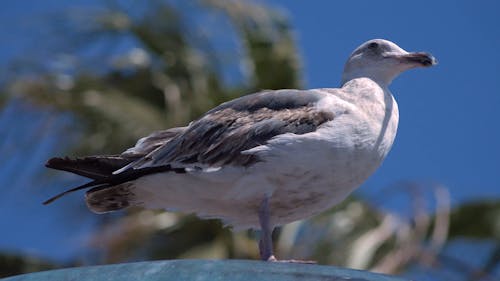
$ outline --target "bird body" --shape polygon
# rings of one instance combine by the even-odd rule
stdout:
[[[381,163],[391,148],[396,132],[398,120],[398,108],[390,93],[384,90],[371,80],[360,78],[349,82],[343,89],[321,89],[309,90],[322,97],[314,106],[316,110],[333,115],[333,119],[321,124],[316,131],[298,135],[288,133],[276,136],[266,143],[247,150],[242,153],[256,155],[262,160],[248,167],[237,166],[193,168],[185,173],[157,173],[138,178],[135,182],[124,183],[133,195],[130,199],[133,205],[142,205],[148,208],[159,208],[197,214],[203,217],[218,218],[237,229],[259,228],[259,221],[256,215],[260,203],[265,196],[270,197],[271,221],[272,225],[281,225],[297,220],[313,216],[338,203],[368,178]],[[365,96],[352,100],[352,83],[366,84],[367,92],[358,92]],[[287,95],[288,90],[280,90],[280,95]],[[386,106],[386,99],[391,102]],[[268,118],[272,118],[272,112]]]
[[[342,78],[342,87],[306,90],[285,90],[265,91],[245,96],[219,105],[185,127],[175,128],[155,133],[138,141],[136,145],[120,155],[90,157],[78,159],[54,158],[48,161],[47,166],[76,173],[94,180],[46,201],[50,202],[69,192],[90,187],[86,194],[87,204],[92,211],[99,213],[113,211],[134,205],[196,214],[202,217],[219,218],[236,229],[262,229],[263,235],[260,245],[262,260],[274,259],[270,234],[274,227],[315,215],[337,204],[358,187],[379,167],[391,148],[397,131],[399,115],[397,104],[387,86],[401,71],[420,66],[435,65],[435,59],[427,53],[408,53],[390,41],[375,39],[364,43],[353,52],[347,61]]]

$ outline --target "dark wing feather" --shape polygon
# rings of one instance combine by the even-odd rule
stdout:
[[[313,104],[324,95],[316,92],[293,90],[280,90],[263,92],[250,95],[225,103],[208,112],[201,118],[191,123],[187,129],[169,142],[141,159],[132,163],[127,167],[138,168],[166,165],[178,166],[194,166],[198,165],[217,166],[227,165],[246,166],[256,163],[260,160],[254,155],[240,153],[244,151],[262,145],[275,136],[286,133],[301,134],[312,132],[320,125],[335,118],[332,113],[318,110]]]
[[[136,178],[143,173],[151,173],[160,171],[172,170],[179,173],[181,170],[171,169],[167,166],[160,168],[135,170],[134,173],[122,173],[116,176],[112,174],[130,163],[144,156],[165,144],[185,129],[183,128],[172,128],[167,130],[155,132],[139,140],[136,145],[119,155],[97,156],[90,156],[78,158],[70,158],[66,157],[62,158],[57,157],[49,159],[46,163],[46,167],[73,173],[92,179],[92,181],[61,193],[44,202],[44,204],[48,204],[69,193],[86,188],[98,186],[109,186],[119,184],[125,181],[131,180]]]
[[[101,179],[110,176],[113,172],[122,168],[128,164],[148,154],[165,144],[179,134],[183,132],[184,127],[174,128],[155,132],[139,140],[134,147],[130,148],[121,154],[119,155],[91,156],[76,158],[71,158],[67,157],[61,158],[57,157],[49,159],[46,163],[46,167],[54,169],[61,170],[77,174],[92,179]]]
[[[109,176],[101,179],[97,179],[92,181],[68,190],[61,193],[43,202],[44,205],[49,204],[63,196],[72,192],[93,187],[90,191],[95,191],[114,186],[130,181],[134,180],[146,174],[158,173],[163,172],[170,172],[183,173],[186,171],[181,168],[173,168],[168,165],[162,166],[150,167],[139,169],[130,169],[126,171],[119,174]]]
[[[54,169],[61,170],[77,174],[92,179],[101,179],[106,177],[113,173],[113,171],[117,170],[128,164],[134,160],[121,157],[117,155],[115,156],[91,156],[71,159],[67,157],[61,158],[56,157],[48,160],[45,165],[46,167]]]

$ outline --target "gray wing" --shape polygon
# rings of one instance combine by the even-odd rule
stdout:
[[[92,178],[92,181],[61,193],[44,202],[48,204],[67,194],[78,190],[91,188],[87,193],[87,198],[99,197],[99,202],[110,199],[115,200],[104,207],[90,200],[91,207],[100,212],[120,209],[127,206],[129,193],[120,194],[120,185],[148,174],[167,172],[184,173],[186,167],[198,167],[203,166],[218,167],[223,165],[248,166],[260,161],[256,155],[241,153],[247,150],[265,144],[274,137],[285,133],[302,134],[312,132],[320,125],[335,118],[333,113],[318,110],[314,105],[326,94],[313,91],[279,90],[262,92],[249,95],[224,103],[208,112],[188,126],[154,133],[138,141],[134,147],[117,156],[97,156],[74,160],[70,159],[54,158],[47,162],[48,167],[72,172]],[[117,198],[125,200],[119,204],[115,202]],[[105,194],[105,200],[97,195]]]
[[[180,134],[164,145],[144,157],[132,163],[126,167],[135,169],[155,166],[170,165],[174,167],[195,167],[202,166],[219,167],[225,165],[248,166],[261,160],[254,155],[241,152],[264,144],[275,136],[288,133],[301,134],[312,132],[320,125],[335,118],[332,113],[319,110],[313,105],[325,95],[314,91],[286,90],[267,91],[245,96],[220,105],[208,112],[199,119],[193,122]]]

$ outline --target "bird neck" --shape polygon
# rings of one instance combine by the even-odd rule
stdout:
[[[407,66],[389,65],[382,65],[377,64],[371,65],[363,65],[361,66],[355,63],[349,62],[344,66],[341,82],[343,86],[346,83],[351,80],[359,78],[366,78],[370,79],[378,84],[382,89],[387,89],[395,77],[408,68]]]
[[[341,85],[343,86],[348,82],[354,79],[363,78],[367,78],[373,81],[379,85],[381,89],[388,89],[388,87],[396,75],[391,75],[388,73],[382,73],[378,72],[378,73],[363,71],[344,71],[343,75],[342,76]]]

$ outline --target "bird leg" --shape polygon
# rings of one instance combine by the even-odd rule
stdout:
[[[259,220],[261,228],[261,233],[259,243],[259,250],[261,259],[265,261],[277,261],[273,254],[273,246],[272,237],[273,227],[271,227],[270,222],[269,198],[267,195],[262,201],[259,208],[258,212]]]
[[[273,253],[273,248],[272,233],[274,229],[270,223],[270,216],[269,197],[266,196],[261,203],[258,212],[260,225],[261,229],[261,233],[259,243],[259,249],[261,260],[265,261],[274,262],[294,263],[311,264],[316,264],[315,261],[289,260],[277,260]]]

